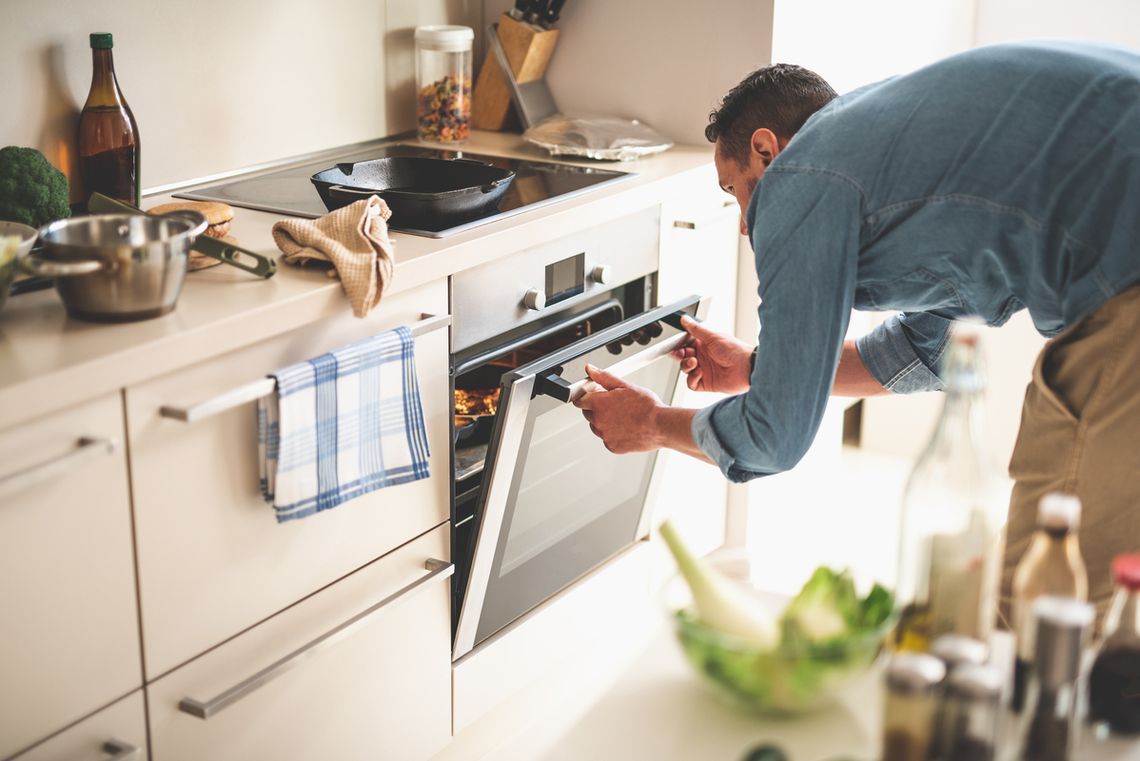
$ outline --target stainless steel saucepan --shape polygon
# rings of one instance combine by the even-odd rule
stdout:
[[[203,215],[193,211],[177,211],[156,217],[127,214],[97,215],[58,220],[40,229],[40,239],[45,248],[41,255],[25,257],[25,268],[34,274],[53,277],[58,292],[69,314],[79,319],[101,322],[125,322],[161,316],[174,308],[186,274],[188,254],[195,239],[206,229],[207,223]]]

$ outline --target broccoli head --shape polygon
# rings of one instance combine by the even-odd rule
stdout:
[[[32,148],[9,146],[0,149],[0,220],[12,221],[38,227],[47,223],[70,215],[68,181],[64,174],[50,164],[41,152]]]

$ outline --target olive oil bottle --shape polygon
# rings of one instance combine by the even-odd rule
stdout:
[[[897,598],[903,610],[892,642],[897,649],[926,652],[937,637],[952,633],[987,642],[995,619],[1002,547],[1002,530],[1008,505],[1008,482],[1003,482],[989,462],[984,445],[981,405],[985,386],[977,327],[958,323],[954,327],[941,372],[946,391],[943,409],[931,438],[912,471],[905,490],[901,526]]]
[[[80,117],[78,132],[78,151],[80,173],[87,195],[97,192],[138,207],[140,200],[140,146],[139,131],[134,116],[119,87],[115,73],[112,51],[113,41],[111,33],[96,33],[90,35],[93,65],[91,87]]]

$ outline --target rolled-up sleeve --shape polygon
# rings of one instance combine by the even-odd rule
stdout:
[[[944,389],[937,371],[941,358],[948,344],[952,321],[930,313],[916,312],[893,316],[856,341],[856,347],[865,366],[874,378],[885,388],[892,392],[901,394]]]
[[[695,442],[731,481],[739,482],[788,470],[806,453],[819,427],[829,397],[852,306],[857,262],[863,197],[857,185],[841,176],[821,171],[780,171],[770,168],[753,196],[747,213],[759,280],[761,327],[749,391],[703,409],[694,416],[691,431]]]

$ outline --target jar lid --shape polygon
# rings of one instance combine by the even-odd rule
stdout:
[[[994,702],[998,700],[1001,694],[1003,683],[1003,676],[994,666],[967,664],[955,670],[949,677],[946,688],[947,692],[969,702]]]
[[[979,666],[986,663],[989,657],[989,648],[984,642],[963,635],[953,634],[947,634],[937,638],[931,646],[930,653],[940,659],[946,666],[948,672],[954,672],[959,666],[970,665],[975,665]]]
[[[456,25],[431,25],[416,27],[414,36],[416,44],[421,47],[436,50],[457,52],[471,49],[474,38],[473,28]]]
[[[91,33],[89,37],[90,43],[90,47],[93,49],[113,49],[113,38],[111,33]]]
[[[1081,513],[1081,502],[1077,496],[1058,493],[1049,493],[1043,496],[1039,504],[1038,517],[1038,524],[1042,527],[1074,530],[1079,524]]]
[[[886,683],[890,691],[897,694],[916,695],[933,691],[945,678],[946,670],[942,661],[932,655],[907,652],[894,654],[888,663],[886,673]]]
[[[1134,554],[1118,555],[1114,560],[1112,566],[1113,577],[1117,583],[1133,591],[1140,589],[1140,555]]]

